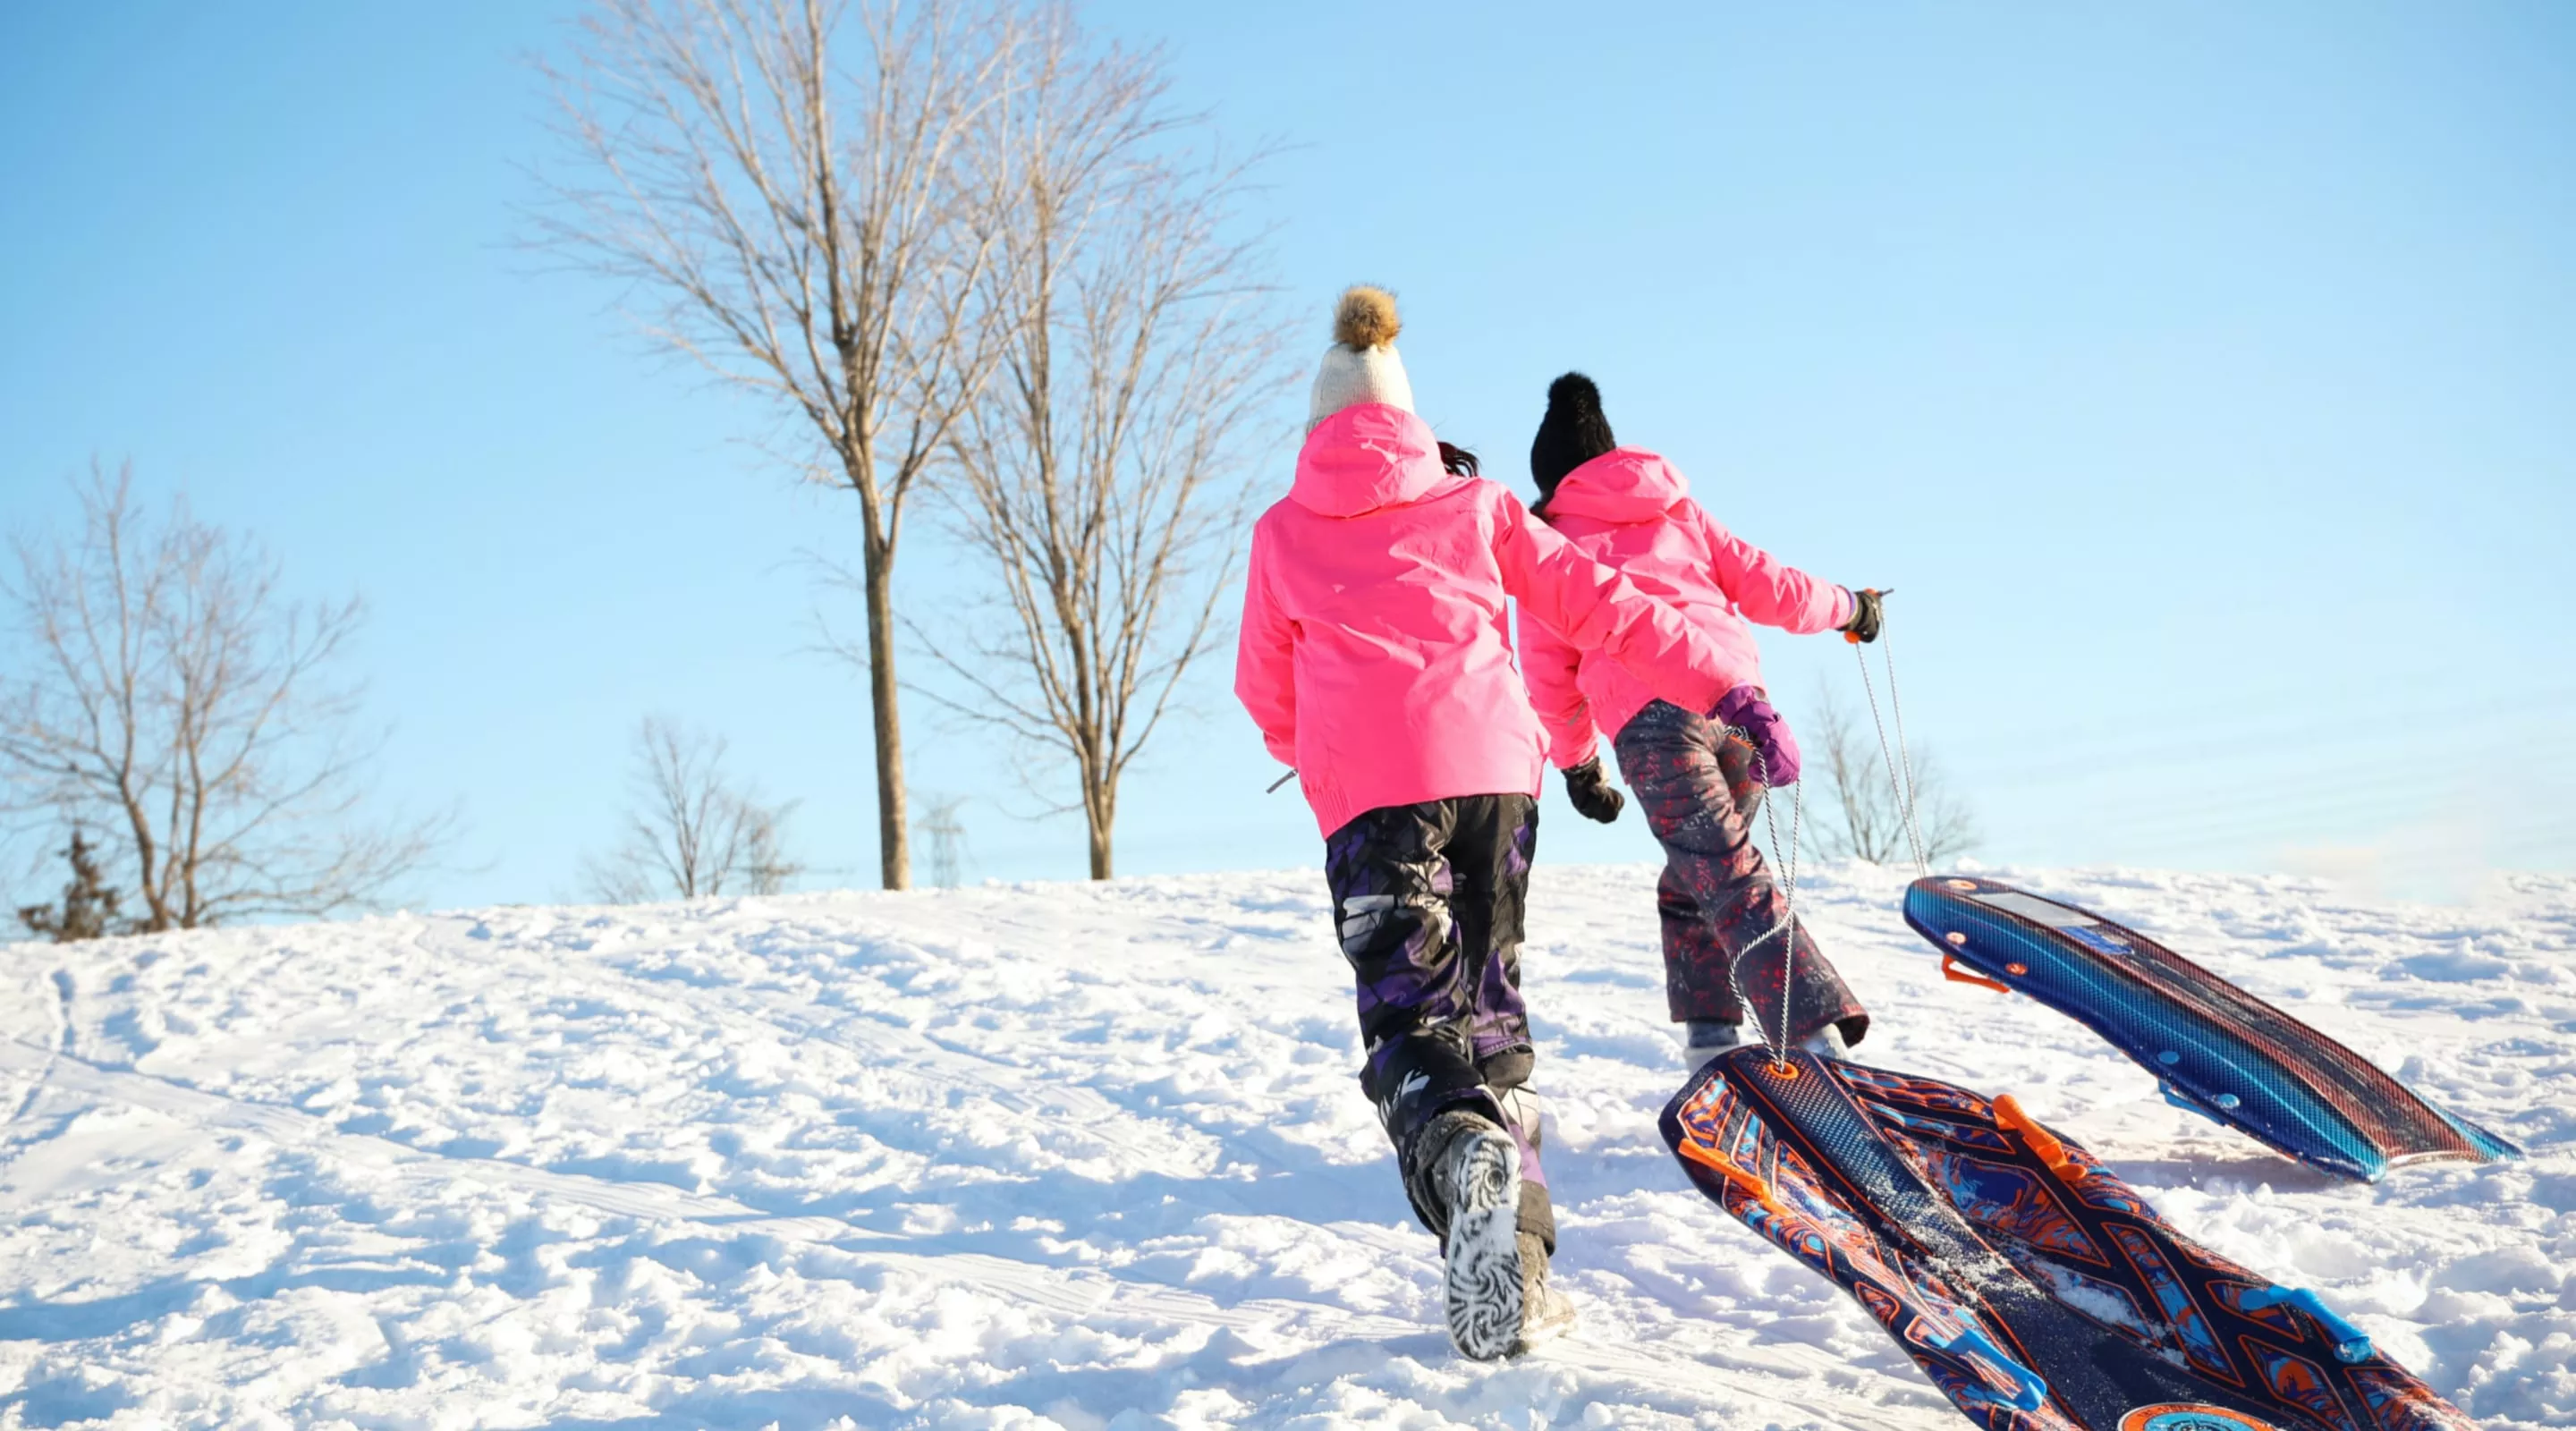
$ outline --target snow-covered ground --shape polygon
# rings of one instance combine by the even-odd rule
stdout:
[[[1435,1246],[1412,1223],[1352,1072],[1357,1053],[1319,877],[1307,873],[764,899],[636,909],[519,908],[0,951],[0,1423],[781,1427],[1648,1426],[1876,1428],[1964,1426],[1855,1306],[1690,1192],[1652,1127],[1680,1074],[1661,1000],[1648,867],[1541,868],[1526,966],[1550,1098],[1563,1279],[1584,1310],[1571,1340],[1500,1367],[1460,1362],[1438,1328]],[[1804,907],[1880,1020],[1862,1060],[2009,1092],[2107,1157],[2189,1234],[2285,1281],[2314,1286],[2489,1428],[2576,1423],[2576,879],[2527,878],[2478,907],[2363,907],[2292,880],[2016,870],[2002,876],[2137,923],[2533,1149],[2519,1165],[2401,1170],[2377,1188],[2340,1185],[2158,1102],[2151,1079],[2073,1024],[2030,1003],[1947,983],[1895,913],[1899,876],[1829,868],[1808,878]]]

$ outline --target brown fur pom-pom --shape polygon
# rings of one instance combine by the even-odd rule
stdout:
[[[1345,290],[1339,298],[1334,323],[1334,340],[1357,351],[1387,345],[1398,336],[1400,325],[1394,296],[1385,290],[1371,285],[1355,285]]]

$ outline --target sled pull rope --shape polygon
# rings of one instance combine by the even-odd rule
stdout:
[[[1796,904],[1799,851],[1803,812],[1803,781],[1793,785],[1793,815],[1781,886],[1784,896],[1782,921],[1750,943],[1729,965],[1729,977],[1739,1002],[1752,1015],[1756,1030],[1772,1053],[1774,1069],[1789,1067],[1786,1055],[1789,1046],[1795,966]],[[1780,1021],[1776,1040],[1762,1025],[1734,972],[1738,963],[1776,935],[1783,938]],[[1747,739],[1756,776],[1764,786],[1762,806],[1767,829],[1775,856],[1782,849],[1772,797],[1773,792],[1762,750]]]
[[[1890,746],[1886,720],[1882,715],[1865,653],[1859,643],[1853,643],[1854,653],[1908,842],[1920,875],[1931,873],[1927,852],[1920,832],[1916,798],[1917,786],[1904,727],[1892,641],[1892,625],[1883,618],[1879,641],[1897,732],[1894,748]],[[1882,599],[1892,593],[1892,588],[1879,591]]]

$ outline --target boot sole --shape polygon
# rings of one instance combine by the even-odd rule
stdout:
[[[1523,1276],[1518,1244],[1518,1223],[1521,1182],[1518,1149],[1507,1134],[1496,1131],[1464,1136],[1449,1168],[1454,1203],[1450,1210],[1444,1279],[1446,1314],[1453,1343],[1461,1354],[1476,1360],[1495,1360],[1508,1354],[1520,1340],[1523,1309]]]

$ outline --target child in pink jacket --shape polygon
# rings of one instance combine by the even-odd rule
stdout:
[[[1516,964],[1547,738],[1524,693],[1509,634],[1510,600],[1675,707],[1705,712],[1752,677],[1741,657],[1541,524],[1502,486],[1479,478],[1473,456],[1438,441],[1417,415],[1393,342],[1398,325],[1391,297],[1360,287],[1345,293],[1311,401],[1309,430],[1289,493],[1255,525],[1235,687],[1275,758],[1294,767],[1321,831],[1340,944],[1354,971],[1366,1060],[1360,1079],[1395,1147],[1407,1194],[1421,1220],[1444,1244],[1447,1317],[1459,1350],[1475,1358],[1500,1357],[1571,1315],[1545,1278],[1555,1229],[1540,1158],[1540,1109],[1527,1084],[1534,1059]]]
[[[1840,628],[1868,641],[1878,634],[1877,595],[1819,581],[1731,534],[1690,498],[1682,474],[1653,452],[1616,446],[1592,380],[1572,372],[1555,380],[1530,459],[1542,498],[1536,512],[1580,548],[1684,613],[1747,678],[1710,716],[1671,701],[1541,619],[1521,624],[1521,647],[1528,692],[1549,734],[1550,752],[1579,811],[1604,823],[1616,818],[1623,801],[1603,777],[1594,728],[1611,732],[1619,765],[1668,857],[1658,892],[1671,1018],[1686,1027],[1686,1055],[1695,1066],[1745,1039],[1748,1016],[1771,1036],[1836,1055],[1865,1036],[1870,1018],[1802,926],[1778,938],[1785,903],[1751,837],[1750,822],[1767,790],[1795,782],[1797,746],[1761,691],[1752,621],[1805,635]]]

